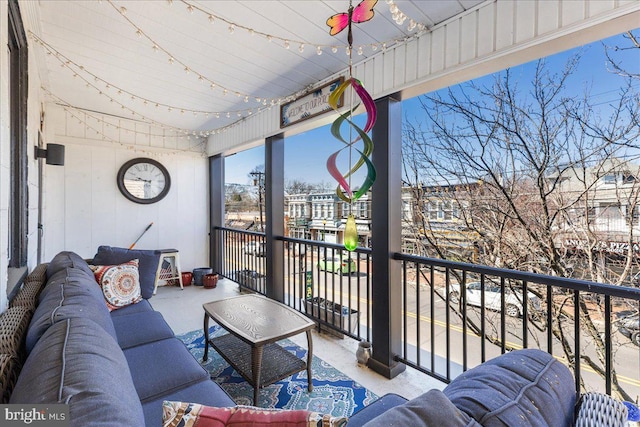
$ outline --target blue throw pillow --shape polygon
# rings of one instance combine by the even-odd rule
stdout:
[[[118,265],[136,259],[140,260],[138,265],[141,294],[144,299],[150,299],[153,295],[155,284],[155,277],[160,257],[160,251],[156,250],[141,250],[122,248],[107,246],[100,246],[92,262],[95,265]]]

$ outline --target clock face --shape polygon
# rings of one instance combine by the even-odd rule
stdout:
[[[170,177],[166,168],[158,162],[152,159],[144,158],[136,158],[127,162],[120,168],[117,178],[118,187],[122,194],[128,199],[134,202],[144,204],[154,203],[165,197],[169,190],[170,186]]]

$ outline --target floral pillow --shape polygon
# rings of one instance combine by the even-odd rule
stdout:
[[[140,287],[138,265],[138,260],[135,259],[119,265],[94,265],[90,266],[98,283],[101,287],[106,301],[107,307],[112,311],[122,307],[140,302],[142,299]]]
[[[347,418],[324,415],[304,410],[288,410],[252,407],[252,406],[218,407],[211,407],[194,403],[163,401],[163,427],[174,427],[178,426],[193,427],[231,427],[235,426],[276,427],[285,425],[289,427],[343,427],[347,425]]]

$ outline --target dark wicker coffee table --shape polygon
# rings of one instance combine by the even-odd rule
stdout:
[[[311,363],[312,357],[312,344],[311,329],[315,326],[315,322],[288,306],[260,295],[249,294],[228,298],[203,304],[204,312],[204,332],[206,340],[203,361],[207,361],[210,343],[224,359],[248,382],[254,387],[254,405],[257,405],[259,388],[267,386],[307,368],[308,390],[312,391]],[[277,341],[302,333],[306,331],[308,348],[306,362],[278,345]],[[208,334],[210,318],[230,333],[221,336],[209,338]]]

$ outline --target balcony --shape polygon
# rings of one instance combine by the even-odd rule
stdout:
[[[375,298],[377,282],[373,280],[371,249],[359,248],[349,255],[341,245],[278,236],[278,246],[282,248],[282,282],[273,284],[269,276],[279,268],[267,268],[267,257],[259,257],[245,253],[242,248],[250,241],[266,241],[262,234],[218,227],[213,233],[223,249],[215,256],[221,275],[232,280],[242,271],[252,270],[261,281],[239,280],[239,289],[270,295],[282,295],[281,301],[316,320],[319,330],[344,339],[326,341],[330,347],[349,348],[354,354],[357,341],[373,341],[374,353],[389,351],[396,364],[410,368],[412,379],[417,374],[431,377],[438,381],[430,385],[446,384],[462,372],[500,354],[519,348],[538,348],[553,354],[574,372],[576,391],[594,390],[633,401],[640,392],[639,366],[629,360],[638,360],[637,330],[619,329],[619,320],[640,308],[640,289],[584,281],[394,253],[389,261],[398,267],[398,286],[392,289],[400,296],[401,310],[388,312],[389,320],[377,318],[387,302]],[[392,390],[395,383],[379,376],[371,381],[383,390]],[[353,259],[353,268],[347,261],[335,268],[320,260],[334,258],[343,260]],[[381,330],[392,337],[389,348],[375,341]],[[391,325],[397,321],[401,324],[396,332]]]

